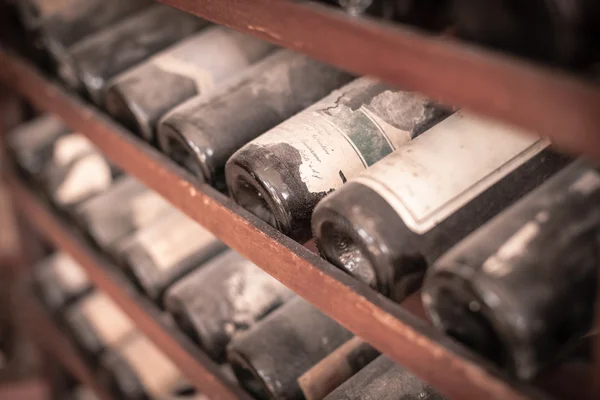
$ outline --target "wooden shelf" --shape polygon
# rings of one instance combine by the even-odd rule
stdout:
[[[26,311],[22,317],[32,335],[32,339],[54,357],[59,360],[68,371],[83,384],[91,388],[100,400],[111,400],[114,398],[109,395],[107,391],[97,383],[93,374],[78,352],[68,339],[55,324],[45,311],[39,302],[29,290],[26,295],[22,297],[23,305],[22,309]]]
[[[354,18],[339,10],[309,1],[271,0],[158,0],[214,22],[306,54],[356,74],[374,76],[405,89],[417,91],[443,103],[462,107],[515,124],[550,137],[558,147],[576,154],[588,154],[600,160],[600,88],[593,84],[584,82],[567,74],[467,44],[450,38],[431,35],[410,27],[362,18]]]
[[[548,398],[527,385],[512,381],[468,350],[435,330],[425,322],[334,267],[304,247],[281,234],[236,205],[232,201],[208,186],[194,183],[192,177],[169,160],[95,109],[51,82],[21,59],[0,52],[1,65],[0,79],[41,109],[59,115],[72,129],[84,134],[117,165],[156,191],[227,244],[359,336],[436,387],[449,399],[506,399],[519,400]],[[119,303],[151,338],[208,394],[221,393],[220,399],[248,396],[224,386],[216,377],[218,372],[209,369],[197,352],[192,353],[172,339],[167,331],[132,300],[133,293],[124,293],[103,266],[104,262],[79,238],[15,178],[8,178],[17,205],[39,230],[72,255],[87,269],[93,280]]]
[[[63,221],[52,212],[54,211],[14,177],[6,178],[17,207],[39,233],[48,239],[58,248],[68,253],[80,264],[97,287],[112,298],[134,322],[139,330],[157,345],[181,370],[191,383],[210,398],[228,400],[237,399],[252,400],[239,386],[227,381],[220,370],[218,365],[211,360],[183,334],[172,326],[156,306],[137,292],[133,286],[115,266],[89,244],[76,228]]]

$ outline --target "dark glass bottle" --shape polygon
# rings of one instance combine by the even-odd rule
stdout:
[[[108,352],[101,360],[98,375],[99,379],[117,399],[138,400],[162,399],[177,400],[207,400],[200,396],[185,378],[179,369],[155,344],[142,334],[136,332],[134,336],[124,341],[117,347]]]
[[[158,127],[158,140],[161,150],[171,158],[194,174],[200,180],[221,189],[225,188],[224,168],[226,162],[233,153],[254,138],[267,131],[349,81],[351,76],[325,64],[311,59],[304,55],[287,50],[280,50],[253,66],[232,83],[208,97],[197,97],[177,107],[163,118]]]
[[[173,210],[158,217],[151,223],[117,244],[117,257],[134,280],[151,299],[161,305],[164,292],[171,284],[191,271],[227,249],[227,246],[196,222],[177,210]]]
[[[250,142],[235,153],[226,164],[226,179],[230,194],[236,202],[295,240],[303,243],[311,237],[310,218],[316,203],[348,180],[447,116],[446,112],[418,94],[401,91],[369,78],[360,78],[343,87]]]
[[[148,141],[153,142],[155,137],[155,128],[159,118],[176,106],[197,95],[204,96],[213,91],[226,80],[233,77],[274,50],[274,46],[269,43],[221,26],[215,26],[203,30],[157,54],[148,60],[116,77],[109,83],[106,98],[106,108],[111,115]]]
[[[61,313],[63,309],[92,291],[93,286],[82,267],[78,264],[66,253],[58,252],[36,264],[33,269],[33,279],[34,287],[40,298],[49,311],[53,313]]]
[[[83,354],[93,362],[97,361],[99,356],[107,350],[114,348],[122,341],[131,335],[136,333],[136,328],[133,322],[111,298],[99,291],[95,291],[68,308],[64,316],[65,322],[78,347],[81,348]]]
[[[600,260],[600,174],[597,169],[581,161],[577,161],[530,194],[456,245],[435,263],[428,274],[423,290],[424,304],[435,325],[522,379],[531,379],[542,369],[553,361],[570,342],[578,339],[592,327],[594,304]]]
[[[167,201],[132,177],[125,176],[118,179],[109,189],[81,204],[75,208],[74,216],[79,226],[81,226],[96,245],[111,255],[115,256],[115,247],[120,239],[127,237],[135,231],[149,225],[160,216],[170,212],[175,212],[174,207]]]
[[[170,45],[186,37],[207,24],[207,22],[194,16],[164,5],[156,4],[95,34],[88,37],[69,48],[68,55],[62,58],[58,70],[59,76],[73,89],[85,88],[87,93],[96,104],[103,105],[107,81],[121,72],[131,67]]]
[[[213,359],[219,362],[224,361],[226,347],[233,337],[250,328],[267,315],[292,297],[294,293],[258,267],[232,250],[220,255],[186,276],[168,290],[165,299],[165,307],[183,331],[187,334]]]
[[[407,370],[385,356],[382,355],[369,364],[325,398],[325,400],[366,400],[370,399],[385,400],[444,400],[444,397],[440,394],[430,385],[422,381]]]
[[[571,160],[548,150],[549,140],[461,111],[451,116],[349,182],[318,205],[313,215],[313,228],[319,250],[332,263],[398,303],[420,286],[427,266],[460,240],[566,165]]]
[[[341,345],[352,337],[351,333],[301,298],[296,297],[272,313],[249,330],[234,337],[228,348],[228,359],[241,385],[259,400],[267,399],[276,400],[302,400],[303,395],[297,381],[300,376]]]

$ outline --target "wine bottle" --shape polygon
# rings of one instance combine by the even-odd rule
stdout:
[[[228,359],[241,385],[258,399],[287,400],[304,399],[297,379],[310,368],[352,337],[351,333],[301,298],[296,297],[272,313],[249,330],[234,337],[228,348]]]
[[[180,328],[197,343],[213,359],[219,362],[224,361],[226,346],[235,335],[250,328],[293,296],[293,292],[236,252],[229,250],[202,266],[179,281],[167,291],[165,298],[165,306]]]
[[[445,117],[448,113],[417,94],[397,90],[371,78],[360,78],[343,87],[250,142],[235,153],[226,164],[226,181],[231,195],[236,202],[295,240],[303,243],[310,238],[310,218],[316,203],[358,173],[390,153]]]
[[[578,160],[510,208],[470,235],[441,257],[431,268],[423,289],[424,304],[435,325],[521,379],[530,379],[554,360],[570,342],[578,339],[592,327],[594,305],[600,261],[599,247],[600,229],[600,174],[596,168]]]
[[[444,397],[440,394],[430,385],[422,381],[407,370],[385,356],[381,355],[365,367],[325,398],[325,400],[366,400],[370,399],[387,400],[394,400],[398,399],[409,400],[444,400]]]
[[[107,81],[111,78],[179,40],[185,38],[208,23],[194,16],[164,5],[156,4],[134,15],[80,41],[70,48],[66,57],[62,58],[58,70],[59,75],[67,85],[74,89],[85,87],[86,92],[97,105],[103,105]]]
[[[57,252],[36,264],[33,269],[33,276],[34,288],[45,305],[51,313],[60,313],[63,309],[92,291],[93,287],[82,267],[73,260],[68,254],[61,252]]]
[[[78,133],[72,133],[58,138],[53,144],[51,158],[42,175],[42,183],[53,202],[62,208],[69,208],[107,189],[113,181],[113,169],[100,151],[84,136]]]
[[[313,215],[313,230],[321,253],[332,263],[395,301],[401,301],[421,285],[427,266],[460,240],[567,164],[570,159],[548,150],[549,140],[511,127],[460,111],[443,121],[357,177],[319,204]]]
[[[129,336],[136,333],[135,325],[125,313],[108,296],[101,292],[96,291],[83,298],[67,310],[64,317],[68,328],[76,343],[90,360],[95,361],[103,352],[116,346]]]
[[[134,336],[123,342],[102,357],[98,374],[99,381],[109,388],[111,393],[119,399],[137,400],[160,399],[201,399],[195,397],[196,391],[183,376],[177,366],[151,341],[145,336],[137,332]]]
[[[306,400],[322,400],[330,393],[349,379],[378,357],[381,354],[369,344],[356,336],[342,345],[306,372],[298,379],[298,383]]]
[[[53,152],[53,146],[60,136],[66,134],[68,130],[61,120],[50,114],[45,114],[35,119],[20,125],[16,128],[7,134],[7,144],[11,155],[18,167],[24,175],[38,183],[43,172],[50,162]]]
[[[90,35],[112,24],[131,16],[152,4],[149,0],[130,0],[126,1],[116,0],[53,0],[44,2],[53,6],[50,11],[48,5],[39,19],[40,39],[44,47],[58,64],[63,57],[68,57],[68,49],[77,42]]]
[[[173,210],[160,216],[150,224],[136,232],[131,236],[119,242],[117,253],[127,272],[151,299],[162,305],[162,298],[165,290],[177,280],[195,268],[227,249],[227,246],[196,222],[177,210]]]
[[[74,211],[75,217],[78,223],[98,246],[111,255],[115,256],[115,247],[120,239],[127,237],[135,231],[149,225],[161,215],[174,211],[174,207],[159,195],[147,188],[133,177],[125,176],[118,179],[109,189],[81,204]]]
[[[158,127],[157,137],[161,150],[171,158],[194,174],[200,181],[208,183],[220,189],[225,188],[224,168],[226,162],[233,153],[245,144],[320,99],[331,91],[348,82],[352,76],[311,58],[288,50],[279,50],[247,70],[235,81],[207,97],[197,97],[182,104],[167,114],[161,121]]]
[[[221,26],[215,26],[206,29],[174,45],[139,65],[119,75],[108,84],[105,106],[108,112],[115,118],[150,142],[154,141],[156,124],[161,116],[176,106],[197,95],[204,96],[213,91],[220,84],[239,73],[274,50],[274,46],[266,42]]]

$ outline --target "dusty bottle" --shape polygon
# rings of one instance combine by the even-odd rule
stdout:
[[[61,120],[50,114],[46,114],[28,122],[22,124],[7,134],[7,144],[13,159],[21,171],[28,177],[39,183],[42,173],[49,164],[53,153],[53,146],[59,137],[67,133],[68,129]]]
[[[249,330],[234,337],[228,348],[228,359],[241,385],[258,399],[290,400],[303,399],[302,392],[296,380],[314,365],[352,337],[351,333],[304,300],[296,297],[255,325]]]
[[[126,1],[114,0],[50,0],[43,3],[48,3],[40,16],[39,25],[41,43],[54,59],[58,60],[67,55],[68,48],[84,38],[110,25],[128,17],[153,3],[147,0],[130,0]]]
[[[300,386],[306,400],[321,400],[361,370],[367,365],[377,358],[380,354],[375,348],[358,337],[354,337],[342,345],[302,375],[297,381]]]
[[[313,215],[313,230],[321,253],[332,263],[395,301],[401,301],[421,285],[427,266],[464,237],[565,166],[571,160],[547,149],[550,143],[547,139],[461,111],[451,116],[349,182],[340,190],[328,197],[317,206]]]
[[[94,291],[69,308],[66,312],[64,317],[68,328],[75,341],[87,357],[94,361],[104,352],[115,347],[122,341],[136,332],[135,323],[106,295],[99,291]]]
[[[114,256],[116,246],[119,240],[148,225],[164,214],[174,211],[174,207],[158,194],[147,188],[133,177],[123,176],[116,181],[108,190],[81,204],[75,210],[75,217],[79,224],[99,247]]]
[[[233,77],[274,50],[274,46],[266,42],[221,26],[207,28],[155,55],[148,60],[116,77],[108,85],[105,107],[111,115],[148,141],[154,142],[156,122],[167,112],[176,106],[197,95],[205,96],[229,78]]]
[[[196,222],[177,210],[173,210],[162,215],[154,221],[118,244],[117,257],[123,264],[127,272],[151,299],[160,304],[165,290],[178,279],[220,253],[226,250],[227,246]]]
[[[112,183],[113,177],[116,173],[104,156],[86,137],[78,133],[72,133],[59,137],[52,145],[52,155],[41,176],[41,184],[54,202],[61,208],[69,208],[107,189]]]
[[[197,97],[177,107],[165,116],[159,124],[157,137],[161,150],[175,161],[189,170],[200,180],[221,189],[225,187],[224,168],[226,162],[234,152],[250,141],[323,97],[351,79],[350,75],[303,55],[287,50],[280,50],[254,65],[235,81],[207,97]]]
[[[327,400],[367,400],[371,399],[386,400],[444,400],[444,397],[440,394],[430,385],[422,381],[407,370],[385,356],[382,355],[369,364],[325,398]]]
[[[98,105],[103,105],[106,86],[108,80],[170,45],[186,37],[208,23],[194,16],[160,4],[155,4],[136,14],[78,42],[68,50],[68,55],[62,58],[58,70],[59,75],[71,88],[76,89],[83,87],[94,102]]]
[[[35,289],[47,308],[54,313],[60,313],[63,309],[87,294],[92,291],[93,287],[82,267],[73,260],[68,254],[61,252],[57,252],[43,260],[34,266],[33,272],[34,284]]]
[[[236,202],[295,240],[303,242],[311,238],[310,218],[315,205],[329,193],[340,187],[349,179],[411,140],[446,116],[446,112],[419,95],[401,91],[369,78],[360,78],[334,92],[305,110],[295,115],[249,143],[236,152],[226,164],[226,181],[231,195]]]
[[[187,334],[213,359],[220,362],[224,360],[226,347],[234,336],[250,328],[293,296],[292,292],[261,269],[232,250],[218,256],[185,277],[168,290],[165,299],[166,308],[183,331]]]
[[[562,348],[583,335],[592,325],[600,255],[598,249],[600,234],[600,172],[584,162],[577,161],[455,246],[435,263],[428,274],[423,290],[424,304],[435,325],[522,379],[530,379],[556,358]]]
[[[184,399],[201,400],[196,391],[184,377],[176,365],[151,341],[145,336],[136,332],[136,334],[124,341],[120,345],[104,355],[101,360],[98,375],[100,382],[104,383],[116,398],[132,400],[167,399]]]

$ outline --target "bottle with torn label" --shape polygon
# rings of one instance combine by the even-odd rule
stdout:
[[[111,298],[99,291],[94,291],[69,308],[66,312],[64,318],[69,331],[82,351],[91,361],[95,362],[102,353],[109,349],[115,348],[119,343],[136,332],[136,328],[133,322]]]
[[[44,0],[45,5],[40,8],[39,24],[38,28],[42,45],[56,61],[67,55],[68,48],[84,38],[112,24],[128,17],[153,3],[148,0],[131,0],[125,1],[117,0]]]
[[[53,152],[53,147],[59,137],[67,133],[68,129],[61,120],[50,114],[45,114],[33,120],[20,125],[16,128],[7,134],[7,145],[11,155],[20,170],[29,178],[39,183],[43,172],[49,164],[52,158]]]
[[[164,291],[177,280],[195,268],[200,266],[218,254],[226,250],[227,246],[196,222],[176,209],[162,215],[150,224],[118,243],[117,256],[128,273],[151,299],[161,305]]]
[[[249,330],[234,337],[228,348],[228,360],[232,366],[240,384],[244,387],[257,399],[286,400],[302,400],[303,395],[297,381],[300,376],[353,336],[351,333],[301,298],[295,297]]]
[[[197,95],[205,96],[225,81],[241,72],[250,65],[258,61],[274,50],[274,46],[266,42],[222,26],[214,26],[206,29],[174,45],[113,79],[108,85],[105,108],[111,115],[148,141],[153,142],[155,137],[155,128],[159,118],[176,106]]]
[[[422,381],[410,372],[385,356],[382,355],[369,364],[327,396],[324,400],[365,400],[369,399],[386,400],[444,400],[444,397],[439,393],[430,385]]]
[[[226,162],[234,152],[253,139],[325,96],[333,90],[350,81],[350,75],[304,55],[287,50],[280,50],[245,71],[238,79],[207,97],[197,97],[175,108],[162,119],[158,127],[157,137],[161,150],[171,158],[194,174],[200,181],[208,183],[221,190],[225,188],[224,168]]]
[[[33,271],[33,278],[34,288],[43,302],[50,312],[55,313],[60,313],[63,309],[92,291],[93,287],[82,267],[73,260],[68,254],[62,252],[58,252],[43,260],[34,266]]]
[[[109,189],[93,198],[77,206],[74,212],[76,221],[99,247],[111,255],[115,256],[115,248],[119,240],[148,225],[164,214],[175,211],[173,206],[158,194],[146,187],[134,178],[129,176],[122,176]]]
[[[134,336],[125,341],[102,357],[98,373],[99,381],[109,388],[112,395],[119,399],[137,400],[160,399],[200,400],[205,398],[197,393],[174,363],[152,341],[137,331]]]
[[[98,105],[103,105],[106,86],[108,80],[170,45],[188,36],[197,30],[207,25],[206,21],[168,6],[155,4],[134,15],[80,41],[70,48],[67,56],[60,59],[61,63],[58,67],[58,73],[65,83],[73,89],[79,89],[83,87],[94,102]]]
[[[356,336],[342,345],[298,378],[298,383],[306,400],[321,400],[353,376],[379,356],[380,352]]]
[[[439,259],[428,274],[423,290],[424,305],[436,326],[485,356],[521,379],[530,379],[553,361],[570,342],[576,341],[592,327],[600,256],[600,173],[597,168],[578,160],[520,201],[466,238]]]
[[[42,174],[41,181],[46,191],[55,204],[62,208],[69,208],[105,190],[112,184],[113,176],[118,173],[111,166],[100,151],[84,136],[78,133],[71,133],[58,138],[52,145],[52,155]]]
[[[369,78],[360,78],[334,92],[305,110],[295,115],[249,143],[235,153],[226,164],[226,179],[230,194],[237,203],[297,241],[304,242],[311,237],[310,218],[315,205],[329,193],[340,187],[349,179],[411,140],[447,116],[447,112],[419,95],[398,90]]]
[[[323,200],[316,208],[312,218],[313,230],[320,252],[333,264],[395,301],[401,301],[421,285],[427,266],[467,235],[569,163],[571,159],[548,150],[549,141],[533,134],[461,111],[451,116],[349,182],[340,190]]]
[[[226,346],[235,335],[247,330],[272,311],[294,296],[290,290],[255,265],[230,249],[199,268],[182,279],[167,291],[165,298],[165,307],[183,331],[189,336],[213,359],[219,362],[224,361]]]

